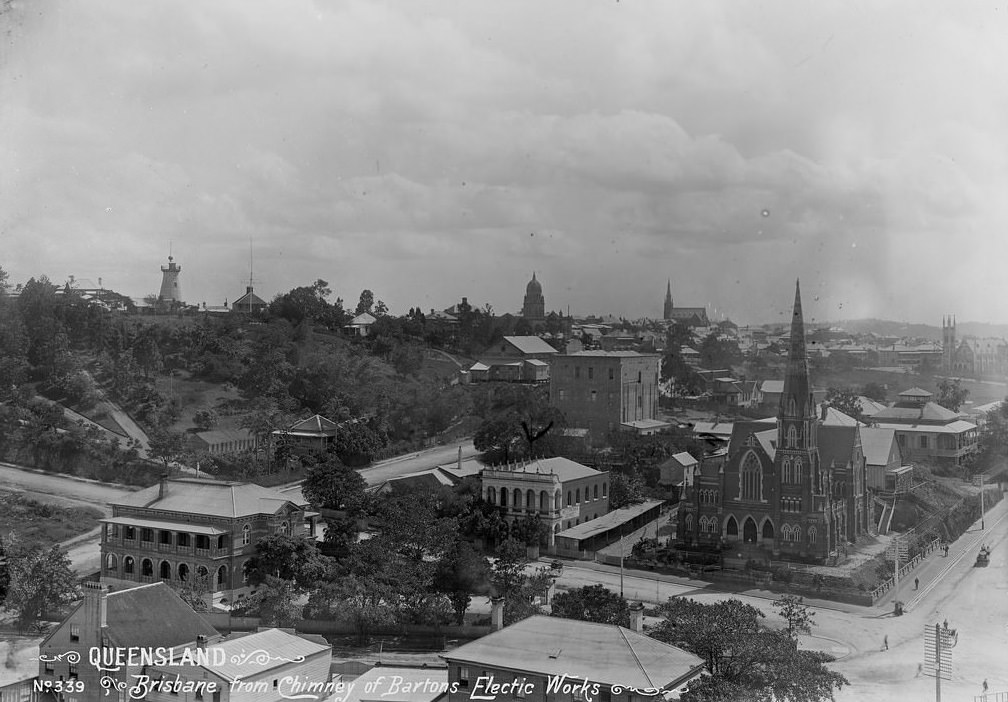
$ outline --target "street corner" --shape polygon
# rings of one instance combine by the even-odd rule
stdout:
[[[832,639],[825,637],[813,635],[799,635],[798,640],[798,647],[802,650],[823,652],[830,655],[836,660],[842,660],[851,654],[853,649],[851,645],[838,640]]]

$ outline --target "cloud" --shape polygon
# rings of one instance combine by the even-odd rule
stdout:
[[[218,300],[241,292],[250,238],[264,295],[324,276],[348,299],[367,286],[399,310],[423,299],[444,307],[462,295],[516,309],[531,269],[539,270],[550,306],[656,316],[667,276],[684,302],[709,302],[755,322],[791,300],[778,282],[800,276],[819,294],[823,315],[840,309],[925,320],[947,311],[1004,319],[995,301],[1008,291],[992,267],[1005,223],[1008,154],[989,146],[1003,140],[1006,12],[899,2],[869,11],[845,2],[818,2],[814,9],[785,4],[509,2],[477,7],[459,0],[416,3],[231,0],[209,3],[32,0],[5,13],[7,48],[0,60],[0,157],[0,235],[15,279],[42,272],[104,279],[134,295],[154,289],[169,239],[184,264],[185,288],[197,299]],[[951,235],[969,244],[952,248]]]

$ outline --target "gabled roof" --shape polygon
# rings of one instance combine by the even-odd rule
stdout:
[[[914,387],[900,393],[899,394],[900,397],[931,397],[934,395],[928,391],[918,387]]]
[[[253,307],[263,307],[269,304],[253,292],[249,291],[237,299],[232,304],[232,310],[240,311],[243,306],[246,308]]]
[[[376,318],[368,312],[363,312],[353,318],[347,326],[368,326],[373,324],[376,322]]]
[[[447,699],[443,692],[448,686],[448,667],[435,668],[426,666],[422,668],[395,667],[384,664],[370,670],[359,676],[346,686],[349,690],[327,699],[342,702],[372,702],[376,700],[383,702],[430,702]]]
[[[250,678],[267,671],[287,665],[291,662],[331,650],[329,645],[310,640],[273,628],[229,639],[207,647],[208,651],[212,649],[218,649],[224,652],[221,664],[211,663],[199,666],[214,673],[228,681],[233,681],[239,678]],[[261,652],[268,652],[269,656],[257,655]],[[210,655],[208,660],[215,661],[216,656]]]
[[[304,435],[316,435],[322,437],[329,437],[336,436],[339,424],[317,414],[316,415],[300,421],[291,426],[286,433]]]
[[[818,431],[818,447],[820,458],[820,465],[825,468],[834,465],[838,467],[846,466],[850,462],[858,429],[857,425],[838,425],[820,424]]]
[[[861,407],[861,414],[867,417],[871,417],[888,407],[885,404],[875,401],[870,398],[863,396],[857,397]]]
[[[895,430],[891,428],[865,427],[860,429],[862,444],[862,449],[868,465],[887,465],[893,445],[896,444]]]
[[[213,445],[226,442],[247,441],[253,439],[254,435],[247,430],[243,429],[215,429],[196,433],[193,436],[200,438],[208,444]]]
[[[734,424],[727,452],[732,455],[744,448],[750,435],[754,436],[757,443],[772,461],[775,455],[776,428],[767,428],[769,422],[761,421],[742,421]]]
[[[703,660],[688,652],[619,626],[546,616],[533,616],[441,655],[448,660],[549,676],[561,676],[628,688],[663,688],[681,683],[699,673],[704,665]]]
[[[198,636],[217,637],[219,633],[187,604],[165,583],[159,582],[121,590],[111,591],[106,594],[107,620],[106,634],[112,646],[149,648],[180,646],[196,642]],[[90,606],[90,601],[87,597],[79,607]]]
[[[761,391],[764,393],[783,393],[784,384],[784,380],[764,380],[761,385]]]
[[[831,406],[827,406],[825,420],[822,421],[822,426],[857,426],[861,423],[852,417]]]
[[[276,514],[286,505],[299,506],[275,490],[250,483],[226,482],[195,478],[167,478],[162,483],[128,495],[110,503],[114,506],[125,506],[203,516],[233,518],[263,514]]]
[[[522,463],[489,467],[487,469],[502,471],[507,471],[546,474],[556,474],[562,482],[588,477],[599,476],[602,472],[563,457],[536,459]]]
[[[907,405],[902,403],[881,410],[873,416],[873,420],[879,422],[923,422],[946,423],[954,421],[958,418],[958,414],[933,402],[928,402],[922,406],[918,405]]]
[[[535,336],[504,336],[504,341],[515,347],[518,351],[524,354],[555,354],[559,352],[556,349],[539,337]]]
[[[698,464],[698,460],[685,450],[672,455],[670,460],[674,460],[682,466],[687,467]]]

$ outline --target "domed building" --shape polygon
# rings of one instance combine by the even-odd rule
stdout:
[[[541,321],[545,319],[545,302],[541,285],[536,278],[535,273],[533,273],[533,277],[527,285],[522,310],[521,316],[526,319],[532,321]]]

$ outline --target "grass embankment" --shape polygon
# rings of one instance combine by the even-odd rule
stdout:
[[[25,543],[47,547],[90,531],[99,525],[98,520],[104,516],[98,509],[89,507],[69,507],[44,503],[29,497],[22,493],[0,490],[0,533],[6,541],[7,535],[12,531],[16,532],[18,539]]]

